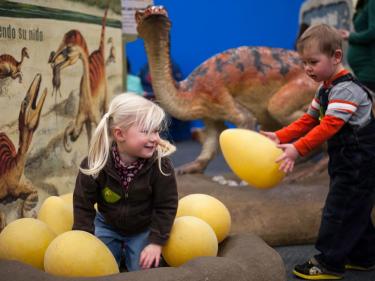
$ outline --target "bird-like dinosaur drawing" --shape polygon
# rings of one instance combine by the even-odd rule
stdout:
[[[114,44],[113,39],[114,38],[110,37],[109,38],[107,41],[107,45],[111,45],[108,57],[106,61],[106,66],[107,66],[111,63],[115,63],[116,61],[116,50]]]
[[[8,54],[4,54],[0,55],[0,79],[4,79],[10,77],[13,79],[19,78],[19,83],[22,83],[22,76],[21,67],[25,57],[29,59],[29,56],[28,51],[26,47],[23,47],[21,53],[21,60],[17,61],[13,56]]]
[[[188,173],[203,172],[215,155],[218,148],[218,136],[225,127],[223,122],[227,120],[239,127],[253,129],[253,116],[264,130],[273,130],[287,124],[301,116],[310,104],[318,85],[306,77],[301,63],[296,52],[279,48],[257,47],[241,47],[227,50],[208,59],[194,70],[184,81],[176,82],[172,77],[169,40],[171,24],[165,9],[160,6],[151,6],[145,9],[136,11],[136,17],[138,34],[143,39],[148,58],[153,84],[153,89],[157,100],[169,114],[180,120],[202,119],[205,123],[207,136],[204,141],[201,153],[193,162],[186,164],[178,169],[178,173]]]
[[[41,112],[47,93],[45,88],[38,102],[37,101],[42,77],[38,73],[32,82],[20,107],[19,120],[19,141],[17,152],[12,142],[5,133],[0,132],[0,203],[8,203],[20,198],[24,199],[21,214],[23,216],[35,207],[38,201],[38,196],[37,191],[28,180],[24,179],[24,169],[28,150],[32,140],[33,135],[38,126]],[[0,225],[5,226],[6,222],[1,220]],[[0,218],[5,219],[4,215],[0,213]]]
[[[92,122],[96,126],[100,120],[101,116],[106,112],[108,104],[107,89],[107,84],[104,53],[105,35],[105,27],[108,8],[106,10],[102,20],[102,26],[100,38],[99,48],[89,55],[89,53],[86,41],[80,31],[76,30],[71,30],[66,33],[60,45],[56,51],[52,51],[49,60],[53,70],[53,81],[54,92],[60,92],[59,88],[61,83],[60,76],[61,70],[73,65],[80,59],[83,65],[83,73],[80,84],[79,101],[79,108],[75,120],[70,122],[66,128],[64,134],[64,146],[67,152],[71,152],[71,147],[67,138],[74,142],[80,135],[84,124],[87,132],[88,143],[90,142],[92,133]]]

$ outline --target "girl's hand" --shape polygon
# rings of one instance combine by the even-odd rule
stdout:
[[[142,251],[140,257],[140,265],[142,269],[146,269],[150,268],[154,265],[156,267],[160,266],[159,265],[162,248],[160,245],[154,244],[150,243],[152,244],[147,245]]]
[[[283,154],[276,159],[277,163],[281,162],[279,169],[286,173],[291,172],[293,171],[295,160],[298,158],[299,154],[297,150],[293,144],[281,144],[277,145],[277,147],[282,149],[283,150]]]
[[[277,144],[281,143],[280,142],[280,141],[276,134],[273,132],[260,131],[260,135],[261,134],[265,136],[273,141]]]

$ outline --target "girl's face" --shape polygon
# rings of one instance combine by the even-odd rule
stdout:
[[[337,50],[331,57],[323,53],[316,47],[312,46],[306,47],[304,51],[300,54],[304,67],[306,74],[312,79],[317,82],[320,82],[330,80],[338,71],[338,66],[340,65],[342,54],[340,50]]]
[[[142,131],[137,125],[133,125],[125,130],[120,128],[114,129],[114,134],[117,144],[120,155],[123,161],[130,163],[140,158],[149,158],[153,155],[160,140],[159,133],[158,129],[152,132]]]

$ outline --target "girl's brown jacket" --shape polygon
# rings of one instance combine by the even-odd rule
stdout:
[[[168,238],[175,217],[178,204],[178,198],[176,181],[173,167],[169,158],[162,158],[161,163],[162,170],[165,175],[160,172],[156,156],[146,160],[143,167],[131,182],[127,190],[122,187],[121,180],[115,168],[112,153],[109,153],[109,158],[106,165],[96,178],[79,172],[77,178],[73,196],[74,216],[73,230],[83,230],[94,234],[94,220],[96,212],[93,204],[97,203],[99,212],[104,216],[106,223],[113,227],[120,233],[124,235],[132,235],[150,229],[150,234],[149,238],[150,242],[160,245],[164,245]],[[87,168],[87,158],[82,161],[81,167]]]

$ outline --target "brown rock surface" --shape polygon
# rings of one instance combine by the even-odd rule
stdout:
[[[195,259],[177,268],[168,267],[158,268],[142,271],[116,274],[115,275],[91,278],[69,278],[54,276],[17,261],[0,260],[0,281],[7,281],[79,281],[155,281],[231,281],[286,281],[286,274],[283,262],[278,253],[257,236],[250,234],[242,234],[230,236],[220,244],[218,257],[203,257]]]
[[[188,194],[197,193],[204,193],[215,197],[224,203],[230,211],[232,219],[232,224],[231,233],[253,233],[261,237],[264,241],[273,246],[280,245],[287,245],[311,243],[316,239],[320,223],[321,213],[328,190],[328,181],[326,177],[312,182],[301,182],[293,184],[283,183],[272,189],[265,190],[257,189],[247,186],[235,186],[221,185],[214,181],[209,177],[205,175],[183,175],[178,177],[178,185],[180,198]],[[225,175],[225,178],[233,178],[233,175]]]

